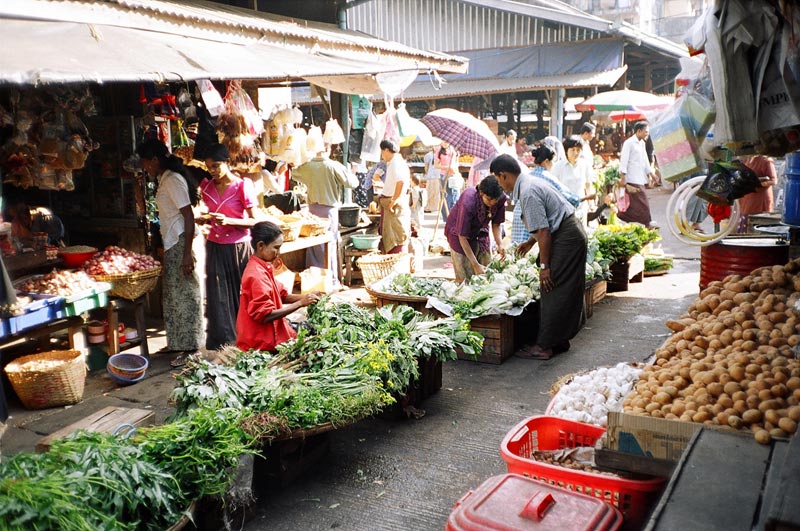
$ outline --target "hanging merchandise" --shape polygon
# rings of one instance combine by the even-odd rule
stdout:
[[[350,95],[351,106],[352,110],[352,129],[364,129],[372,108],[372,106],[368,98],[362,95]]]
[[[193,158],[202,162],[205,158],[205,154],[208,148],[219,141],[216,133],[217,123],[217,118],[213,117],[205,106],[199,101],[197,110],[198,112],[198,124],[194,147]]]
[[[729,206],[735,200],[755,191],[761,186],[761,182],[754,172],[739,161],[728,162],[719,162],[714,163],[708,175],[696,195],[712,204]]]
[[[325,151],[325,144],[329,143],[324,140],[322,129],[318,126],[311,126],[308,131],[306,141],[307,154],[314,156],[318,153]]]
[[[391,140],[399,144],[401,135],[397,123],[396,111],[392,99],[387,97],[385,100],[386,105],[385,120],[386,126],[384,136],[385,139]]]
[[[240,80],[234,80],[229,83],[225,99],[226,106],[232,105],[244,118],[248,131],[251,136],[259,136],[264,130],[263,122],[258,111],[247,92],[242,88]]]
[[[351,154],[349,158],[350,162],[359,163],[361,162],[361,156],[364,138],[365,129],[352,129],[348,139],[348,152]]]
[[[325,130],[323,138],[325,143],[332,145],[340,144],[345,142],[345,136],[341,127],[336,119],[331,119],[326,122]]]
[[[12,91],[10,95],[11,110],[0,109],[0,119],[2,123],[13,128],[11,137],[0,149],[0,166],[4,171],[4,182],[22,188],[39,187],[50,190],[73,190],[72,170],[83,168],[90,152],[100,147],[89,137],[89,131],[78,115],[91,116],[96,114],[93,99],[88,89],[49,88],[26,91],[24,97],[19,91]]]
[[[380,159],[380,142],[383,140],[386,127],[386,112],[380,115],[376,115],[371,111],[366,125],[361,153],[361,160],[369,162],[378,162]]]
[[[189,145],[189,140],[184,129],[184,123],[182,119],[177,119],[170,122],[172,146],[173,150],[181,147],[185,147]]]
[[[224,111],[225,107],[223,99],[209,79],[202,79],[196,81],[198,87],[200,91],[201,97],[209,113],[213,117],[217,117]]]
[[[251,133],[246,118],[238,106],[241,99],[238,94],[241,90],[241,86],[232,81],[226,94],[224,111],[220,114],[217,120],[217,131],[220,142],[229,150],[230,160],[233,165],[240,165],[243,171],[247,172],[249,166],[255,163],[259,160],[254,137]]]
[[[284,125],[286,132],[284,139],[284,143],[281,158],[290,164],[296,167],[304,163],[307,159],[307,149],[306,147],[307,135],[304,129],[300,128],[295,128],[291,125]]]
[[[779,3],[768,0],[718,0],[687,34],[686,41],[692,53],[705,52],[708,58],[716,107],[715,144],[739,154],[755,151],[766,154],[779,155],[800,148],[800,84],[797,51],[800,16],[791,3]]]

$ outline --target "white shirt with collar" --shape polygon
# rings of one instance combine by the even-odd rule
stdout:
[[[646,185],[648,181],[648,175],[654,171],[650,165],[645,146],[645,141],[640,139],[634,134],[623,143],[620,160],[619,172],[625,175],[626,183],[638,185]]]

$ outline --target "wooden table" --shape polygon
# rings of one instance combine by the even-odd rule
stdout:
[[[301,271],[305,269],[305,249],[319,245],[325,245],[325,262],[327,265],[331,250],[331,245],[334,241],[333,235],[329,232],[325,232],[324,234],[317,236],[302,237],[295,240],[283,243],[281,247],[281,257],[288,268],[294,271]],[[341,278],[340,272],[337,272],[337,277]]]

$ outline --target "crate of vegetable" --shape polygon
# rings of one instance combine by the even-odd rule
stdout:
[[[20,311],[8,318],[8,329],[10,334],[15,334],[27,329],[43,324],[59,316],[59,312],[63,309],[64,298],[54,295],[32,294],[26,297],[22,296],[23,300],[28,298],[28,303],[21,307]]]
[[[93,280],[84,271],[76,270],[55,270],[50,273],[21,279],[15,283],[15,288],[22,293],[63,297],[63,305],[56,305],[52,318],[59,318],[79,315],[84,312],[107,304],[107,293],[111,288],[110,284]]]
[[[501,364],[514,354],[515,318],[509,315],[490,315],[470,320],[470,330],[479,334],[484,338],[482,350],[476,356],[465,352],[457,349],[459,359],[494,364]]]
[[[585,293],[585,299],[586,317],[592,317],[594,305],[602,300],[606,296],[607,290],[607,281],[602,279],[596,278],[586,282]]]

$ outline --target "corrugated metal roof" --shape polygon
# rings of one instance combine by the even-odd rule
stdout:
[[[537,0],[536,5],[507,0],[371,0],[346,7],[348,27],[380,37],[423,48],[442,51],[469,50],[504,47],[538,45],[612,37],[621,37],[654,50],[661,54],[675,58],[689,56],[686,47],[651,34],[642,32],[627,23],[615,24],[608,20],[581,11],[573,7],[549,0]]]
[[[396,42],[389,42],[353,31],[343,30],[331,24],[316,23],[197,0],[24,0],[4,0],[0,5],[0,18],[28,20],[61,21],[106,25],[182,35],[237,44],[267,43],[283,47],[323,52],[377,63],[389,59],[413,61],[419,69],[435,68],[443,71],[460,72],[466,69],[465,61],[450,55],[418,49]]]
[[[381,64],[332,56],[313,55],[305,51],[278,47],[266,43],[236,44],[115,26],[31,20],[3,20],[2,25],[3,38],[25,53],[6,53],[0,59],[0,81],[18,84],[32,84],[62,82],[124,82],[174,80],[186,81],[205,78],[220,79],[294,79],[309,75],[370,74],[404,68],[389,60]]]
[[[472,95],[524,91],[607,86],[611,86],[617,82],[627,69],[627,65],[609,71],[586,74],[567,74],[526,78],[487,79],[479,80],[467,80],[450,82],[437,89],[432,83],[413,83],[403,94],[404,99],[409,100],[452,97]]]

